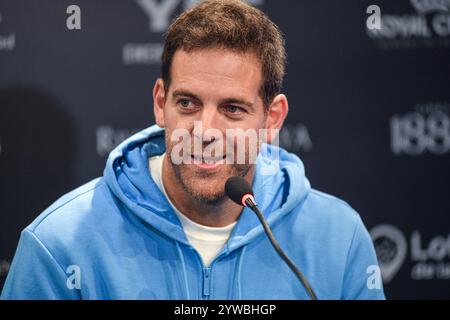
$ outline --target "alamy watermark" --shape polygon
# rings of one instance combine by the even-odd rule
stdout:
[[[71,265],[67,267],[66,272],[67,276],[66,285],[69,290],[80,290],[81,288],[81,268],[77,265]]]
[[[378,290],[382,289],[382,279],[381,270],[379,266],[377,265],[371,265],[365,270],[368,275],[366,283],[368,289],[371,290]]]
[[[77,5],[71,5],[67,7],[66,12],[69,15],[66,20],[66,26],[68,30],[81,30],[81,10],[79,6]]]
[[[279,129],[226,129],[225,132],[219,129],[211,128],[203,131],[202,121],[194,121],[194,127],[192,131],[182,128],[175,129],[170,136],[170,140],[173,145],[170,156],[172,163],[176,165],[185,164],[198,164],[202,163],[211,164],[255,164],[262,144],[269,143],[275,147],[279,146]],[[279,148],[271,148],[270,160],[274,163],[279,163]]]

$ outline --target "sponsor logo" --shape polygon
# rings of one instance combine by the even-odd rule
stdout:
[[[394,226],[383,224],[373,228],[370,232],[377,254],[378,262],[381,269],[382,277],[385,283],[389,283],[397,273],[405,260],[407,252],[407,242],[402,232]]]
[[[373,227],[370,232],[377,254],[378,262],[381,269],[382,278],[385,283],[391,282],[402,267],[407,261],[413,264],[410,270],[410,278],[413,280],[450,280],[450,234],[446,236],[438,235],[433,237],[428,241],[424,241],[421,231],[414,230],[408,238],[400,229],[395,226],[387,224],[383,224]],[[408,256],[408,242],[410,255]]]
[[[165,0],[161,1],[155,0],[136,0],[137,6],[148,19],[148,29],[151,34],[159,35],[165,32],[169,25],[173,17],[179,9],[187,9],[196,4],[199,0]],[[156,65],[160,64],[161,55],[163,50],[163,42],[158,41],[156,42],[150,42],[140,43],[136,42],[130,43],[125,43],[122,48],[122,63],[127,66],[138,65]],[[263,0],[249,0],[248,2],[256,6],[262,6],[264,2]]]
[[[280,146],[290,152],[298,153],[302,151],[307,152],[312,151],[313,145],[310,133],[306,125],[300,123],[295,124],[285,124],[280,132]]]
[[[449,116],[450,104],[440,103],[426,103],[416,105],[413,111],[403,114],[397,114],[391,117],[390,121],[391,141],[391,150],[394,155],[401,155],[418,156],[427,153],[435,155],[442,155],[450,152],[450,118]]]
[[[171,18],[178,8],[182,7],[183,9],[187,9],[193,6],[199,2],[199,0],[165,0],[161,1],[155,0],[136,0],[136,2],[147,17],[149,21],[149,31],[155,33],[163,33],[168,27],[170,23]],[[260,6],[263,4],[263,0],[248,0],[247,2],[251,4],[256,6]]]
[[[15,33],[10,33],[12,34],[4,35],[0,34],[0,51],[10,51],[14,49],[16,45],[16,38]],[[3,16],[1,12],[0,13],[0,25],[3,21]]]
[[[134,133],[138,131],[138,129],[134,130],[124,129],[116,129],[109,125],[103,125],[98,127],[96,131],[96,148],[97,154],[101,157],[107,156],[111,151],[123,141]]]
[[[380,28],[366,28],[367,35],[376,42],[381,49],[390,49],[415,47],[450,47],[450,0],[410,0],[410,4],[412,8],[412,13],[405,12],[400,14],[386,14],[385,12],[381,15]],[[367,18],[367,26],[374,26],[375,16],[372,15]]]

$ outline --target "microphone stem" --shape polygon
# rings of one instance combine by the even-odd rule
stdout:
[[[248,206],[254,211],[261,223],[272,245],[278,254],[294,273],[300,281],[303,286],[312,300],[318,300],[318,299],[311,286],[307,280],[293,262],[283,251],[280,246],[278,242],[275,238],[268,224],[263,215],[257,206],[250,200],[251,205]]]

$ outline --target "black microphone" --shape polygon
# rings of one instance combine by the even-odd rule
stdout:
[[[310,284],[293,262],[283,251],[274,236],[268,224],[263,215],[257,206],[256,201],[255,203],[253,192],[248,182],[243,178],[237,176],[233,176],[228,179],[225,184],[225,192],[232,201],[242,206],[249,207],[256,214],[264,229],[272,245],[278,254],[294,273],[300,281],[303,286],[312,300],[318,300],[318,299]]]

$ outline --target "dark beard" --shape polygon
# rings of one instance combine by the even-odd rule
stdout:
[[[227,195],[225,193],[223,188],[221,192],[214,194],[201,194],[192,189],[186,182],[182,172],[182,166],[186,166],[185,164],[175,165],[171,164],[178,181],[180,182],[184,190],[190,197],[199,202],[204,203],[208,205],[217,205],[223,202],[227,199]],[[251,169],[252,165],[244,164],[237,164],[235,165],[225,165],[231,168],[228,177],[234,176],[245,177]],[[208,175],[203,178],[208,180]],[[223,183],[225,184],[225,180]]]
[[[223,164],[227,169],[226,178],[222,181],[223,185],[220,192],[207,194],[196,191],[188,181],[189,177],[183,174],[183,168],[186,169],[187,164],[175,164],[171,161],[172,145],[170,139],[170,135],[166,133],[165,139],[166,145],[166,155],[169,159],[169,165],[171,166],[176,178],[181,185],[184,191],[193,199],[198,202],[213,206],[222,203],[228,199],[227,195],[225,194],[224,187],[227,177],[236,176],[245,178],[254,164]],[[207,180],[211,177],[208,173],[204,173],[200,178]],[[246,159],[249,159],[249,152],[246,152]]]

